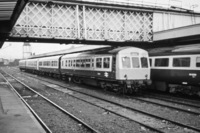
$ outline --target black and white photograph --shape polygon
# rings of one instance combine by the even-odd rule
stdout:
[[[0,0],[0,133],[200,133],[200,0]]]

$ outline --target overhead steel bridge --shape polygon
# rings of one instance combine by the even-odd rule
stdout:
[[[77,40],[75,39],[82,40],[109,41],[115,41],[119,42],[124,41],[152,41],[153,37],[153,28],[152,30],[153,22],[153,12],[147,12],[135,11],[131,10],[107,8],[99,6],[83,4],[79,3],[66,2],[61,4],[56,2],[56,4],[52,3],[30,2],[26,6],[13,29],[10,36],[15,37],[43,38],[56,39]]]
[[[155,6],[139,6],[141,5],[115,3],[113,4],[108,2],[96,1],[92,2],[89,0],[70,0],[66,1],[58,0],[53,1],[39,0],[20,0],[22,1],[26,1],[26,5],[23,9],[16,22],[13,26],[11,31],[7,32],[9,33],[2,37],[0,41],[18,41],[41,42],[73,43],[102,44],[138,45],[145,44],[150,45],[153,41],[153,32],[155,31],[173,28],[186,25],[192,24],[200,21],[200,14],[192,12],[191,10],[179,9],[168,9]],[[181,23],[184,21],[181,20],[188,20]],[[180,24],[179,21],[182,21]]]

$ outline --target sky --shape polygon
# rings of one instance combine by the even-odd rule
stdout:
[[[23,46],[24,42],[5,42],[3,46],[0,50],[0,58],[9,59],[9,60],[12,59],[22,59],[23,57],[23,51],[28,49],[24,47]],[[64,45],[64,44],[62,45],[54,43],[29,43],[31,46],[31,52],[34,53],[35,53],[35,55],[51,52],[56,51],[67,49],[73,46],[78,47],[78,46],[82,46],[83,45],[78,45],[72,44]]]
[[[11,59],[19,59],[23,58],[23,42],[16,42],[18,43],[12,42],[5,42],[1,49],[0,50],[0,58]],[[31,45],[31,52],[36,54],[41,54],[55,51],[67,49],[71,47],[73,45],[64,45],[49,43],[51,44],[45,43],[30,43]],[[141,0],[137,0],[135,1],[151,2],[155,3],[156,1],[160,3],[165,4],[169,3],[169,1],[171,2],[171,4],[179,5],[183,5],[181,6],[188,9],[193,9],[198,12],[200,12],[200,0]],[[114,1],[128,1],[126,0],[111,0]],[[79,45],[74,45],[77,46]],[[135,0],[132,0],[133,1]]]

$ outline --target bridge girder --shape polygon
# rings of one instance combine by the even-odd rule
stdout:
[[[79,40],[79,42],[86,42],[86,43],[91,41],[98,42],[98,41],[102,42],[151,42],[153,39],[153,12],[136,11],[132,9],[118,9],[102,6],[97,6],[81,3],[66,2],[64,3],[57,3],[29,2],[26,6],[14,27],[8,39],[11,38],[10,40],[17,38],[29,38],[29,40],[41,40],[41,39],[45,40],[49,39],[51,40],[55,39],[62,40],[66,40],[66,42],[70,42]]]
[[[102,2],[98,3],[92,2],[87,2],[83,0],[68,0],[66,3],[66,0],[18,0],[18,4],[16,7],[14,14],[11,21],[0,21],[1,30],[6,32],[2,36],[0,32],[0,42],[9,41],[19,41],[59,43],[74,43],[99,44],[118,45],[122,46],[125,45],[129,45],[141,47],[145,47],[149,48],[162,46],[159,41],[153,42],[153,28],[157,27],[158,30],[162,30],[168,28],[175,28],[178,21],[171,19],[176,17],[179,21],[178,14],[183,15],[183,20],[189,20],[191,15],[191,18],[195,20],[195,16],[200,16],[200,13],[195,13],[189,10],[181,9],[167,9],[156,7],[142,7],[130,5],[125,5],[107,4]],[[177,41],[182,42],[177,39],[172,40],[162,41],[163,44],[168,45],[174,45]],[[24,6],[25,6],[26,2],[29,2],[24,9],[19,18],[18,17]],[[154,22],[155,18],[163,18],[163,20],[158,20]],[[12,26],[17,19],[17,21],[14,27]],[[169,22],[166,22],[166,20],[169,16]],[[10,33],[11,27],[13,27],[12,31]],[[189,40],[194,40],[193,38],[189,38]],[[181,26],[185,26],[184,22]],[[187,25],[191,22],[186,22]],[[171,24],[169,23],[174,22]],[[8,25],[10,26],[3,26]]]

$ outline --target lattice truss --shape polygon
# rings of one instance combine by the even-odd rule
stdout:
[[[13,29],[10,36],[19,37],[43,38],[66,39],[75,39],[96,40],[105,41],[103,40],[112,41],[152,41],[153,37],[153,13],[147,12],[130,11],[111,9],[92,7],[81,5],[65,5],[57,4],[49,5],[45,3],[37,3],[29,2],[20,16]]]

